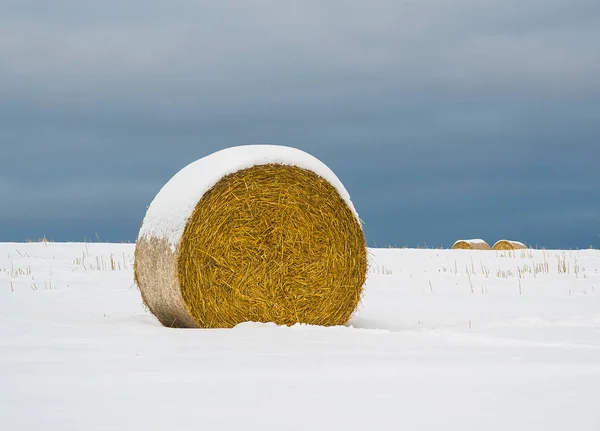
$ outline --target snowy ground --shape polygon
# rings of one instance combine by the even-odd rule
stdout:
[[[360,310],[349,327],[282,327],[248,323],[229,330],[185,330],[164,328],[144,310],[132,277],[133,245],[71,243],[26,244],[0,243],[0,421],[4,430],[197,430],[201,429],[320,430],[600,430],[600,251],[522,251],[518,252],[373,249],[369,283]]]

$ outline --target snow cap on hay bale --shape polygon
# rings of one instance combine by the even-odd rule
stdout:
[[[461,240],[457,241],[453,244],[452,249],[457,249],[478,250],[492,250],[488,243],[481,239],[470,239],[468,240]]]
[[[495,243],[492,248],[494,250],[507,250],[526,249],[527,247],[522,243],[517,241],[505,240],[500,240]]]
[[[231,148],[214,153],[185,167],[162,188],[149,207],[136,242],[134,272],[144,303],[163,325],[173,327],[193,327],[216,328],[232,327],[244,321],[272,322],[287,325],[302,323],[330,326],[347,323],[358,305],[367,273],[367,250],[360,220],[347,191],[332,171],[315,158],[297,149],[268,145],[251,145]]]

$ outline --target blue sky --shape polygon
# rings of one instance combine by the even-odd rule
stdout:
[[[269,143],[298,147],[320,158],[336,172],[348,189],[363,220],[369,245],[448,246],[456,239],[479,236],[490,242],[506,237],[539,246],[569,248],[600,247],[600,3],[596,0],[551,0],[309,1],[99,1],[0,1],[0,241],[21,241],[46,236],[61,240],[134,241],[147,206],[163,184],[183,166],[214,151],[234,145]]]

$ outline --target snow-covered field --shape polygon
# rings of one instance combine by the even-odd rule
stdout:
[[[218,429],[309,430],[600,430],[600,251],[520,251],[514,252],[387,249],[372,249],[370,276],[361,308],[348,327],[278,327],[267,324],[246,323],[230,330],[188,330],[163,328],[144,308],[132,278],[133,245],[122,244],[0,243],[0,421],[2,430],[213,430]]]

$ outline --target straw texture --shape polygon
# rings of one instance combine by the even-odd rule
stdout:
[[[227,328],[246,321],[271,322],[287,325],[302,323],[330,326],[347,323],[359,303],[367,270],[367,249],[361,226],[355,215],[334,186],[313,172],[299,167],[277,164],[267,164],[244,169],[225,176],[203,195],[187,222],[181,239],[174,250],[165,239],[140,237],[136,246],[135,276],[144,301],[150,310],[165,326],[215,328]]]

